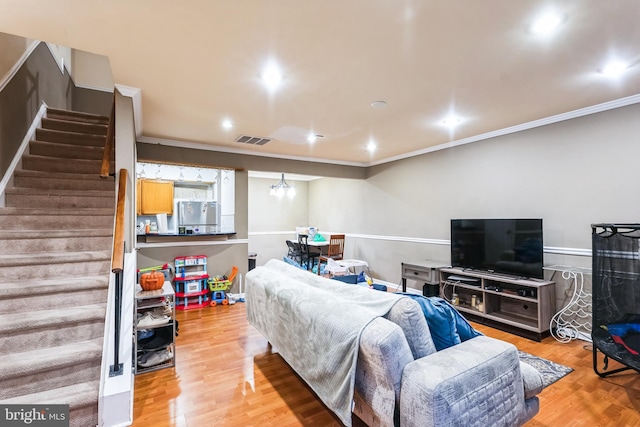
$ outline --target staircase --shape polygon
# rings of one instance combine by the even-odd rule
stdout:
[[[113,176],[105,179],[99,177],[109,117],[53,109],[49,110],[22,160],[22,168],[14,173],[12,187],[5,189],[6,207],[0,208],[0,361],[0,403],[43,404],[70,404],[70,426],[87,427],[98,424],[98,399],[108,282],[109,278],[115,203],[115,184]]]

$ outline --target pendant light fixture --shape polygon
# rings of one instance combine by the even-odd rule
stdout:
[[[269,186],[270,190],[270,195],[275,195],[281,198],[285,193],[291,198],[295,196],[296,192],[295,188],[293,184],[288,184],[284,177],[284,173],[282,173],[281,180],[276,184]]]

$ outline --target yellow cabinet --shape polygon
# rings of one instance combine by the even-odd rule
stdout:
[[[138,179],[136,187],[137,191],[136,200],[137,204],[136,211],[138,215],[173,214],[174,185],[173,181],[156,180],[146,179]]]

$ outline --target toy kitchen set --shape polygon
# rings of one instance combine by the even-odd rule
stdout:
[[[136,231],[138,243],[148,243],[169,242],[179,240],[223,240],[235,234],[234,226],[233,171],[214,169],[181,167],[172,165],[141,164],[137,165],[136,201]],[[146,178],[145,168],[156,172],[151,179]]]

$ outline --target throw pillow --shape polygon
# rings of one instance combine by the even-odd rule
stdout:
[[[427,321],[435,346],[438,351],[452,346],[482,334],[474,329],[462,315],[450,304],[444,299],[437,297],[426,297],[419,295],[405,293],[404,295],[408,296],[419,303]]]

